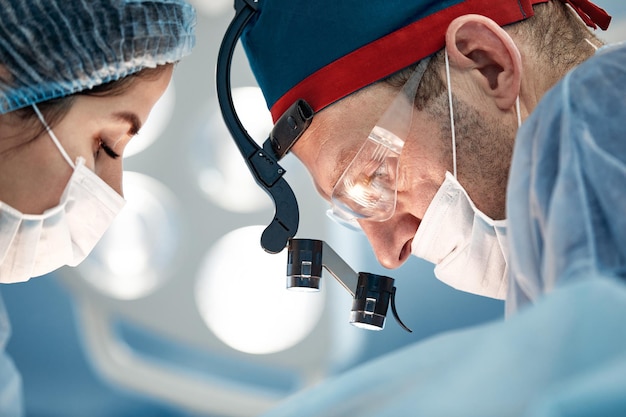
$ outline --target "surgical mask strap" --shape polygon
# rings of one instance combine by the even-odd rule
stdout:
[[[34,102],[32,106],[37,116],[41,122],[44,126],[48,134],[64,158],[73,169],[75,169],[75,164],[71,160],[71,159],[60,143],[60,142],[54,133],[45,120],[38,107]]]
[[[447,51],[447,47],[444,51],[446,72],[446,77],[448,88],[449,108],[450,120],[452,143],[453,165],[453,174],[455,179],[457,179],[457,166],[456,143],[456,139],[454,119],[454,114],[452,100],[452,93],[450,71],[449,60]],[[515,105],[517,116],[518,128],[521,127],[522,122],[521,118],[520,103],[519,93],[516,99]]]
[[[589,39],[585,38],[585,40],[596,52],[598,49],[598,47],[592,43]]]
[[[448,87],[449,109],[451,130],[452,142],[453,164],[453,173],[455,180],[457,177],[457,172],[456,149],[456,140],[453,108],[452,99],[451,82],[449,60],[447,51],[447,47],[444,51],[445,55],[446,76]]]

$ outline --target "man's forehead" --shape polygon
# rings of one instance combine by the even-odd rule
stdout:
[[[345,126],[336,125],[329,119],[327,124],[319,123],[322,127],[315,129],[312,123],[313,129],[307,130],[293,147],[292,152],[305,166],[309,172],[317,190],[324,198],[329,199],[332,188],[367,137],[367,133],[360,135],[360,129],[351,129]]]
[[[291,151],[302,161],[309,171],[320,194],[327,197],[334,185],[367,138],[369,133],[397,93],[397,89],[383,83],[377,83],[358,91],[320,111],[314,116],[311,124],[294,145]]]
[[[330,195],[335,185],[356,154],[357,149],[343,147],[337,152],[322,150],[315,162],[314,161],[312,166],[307,166],[312,177],[316,189],[319,194],[327,200],[330,200]]]

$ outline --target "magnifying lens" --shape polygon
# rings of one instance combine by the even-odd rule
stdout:
[[[396,289],[393,278],[365,272],[356,273],[326,242],[320,240],[306,239],[290,239],[288,249],[287,274],[287,288],[292,290],[309,291],[319,291],[323,268],[327,270],[353,297],[353,302],[350,317],[350,323],[358,327],[371,330],[380,330],[384,328],[385,319],[389,305],[391,305],[393,315],[403,329],[412,332],[400,319],[397,313],[395,305],[395,297]]]
[[[226,31],[219,50],[216,71],[217,94],[220,107],[225,123],[257,184],[268,193],[275,203],[275,213],[273,219],[263,232],[260,244],[268,253],[279,253],[288,246],[287,289],[309,291],[319,291],[323,267],[354,297],[349,321],[357,327],[379,330],[383,328],[389,304],[397,321],[405,330],[410,331],[398,317],[395,306],[395,287],[393,278],[363,272],[355,273],[335,252],[326,242],[310,239],[294,239],[299,223],[299,213],[297,201],[291,188],[283,177],[285,170],[277,163],[289,150],[311,123],[315,111],[303,100],[297,100],[277,121],[268,138],[261,148],[247,133],[236,113],[233,103],[230,76],[233,53],[245,26],[258,9],[258,0],[234,0],[235,16]]]

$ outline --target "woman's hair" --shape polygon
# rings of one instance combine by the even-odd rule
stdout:
[[[137,72],[120,79],[96,86],[88,90],[60,98],[37,103],[37,105],[49,126],[53,127],[62,120],[64,116],[68,113],[74,103],[77,96],[81,95],[86,96],[105,97],[118,95],[123,93],[137,80],[141,79],[146,80],[150,80],[158,78],[165,70],[175,64],[166,64],[151,68],[145,68]],[[30,106],[15,111],[16,115],[20,118],[25,127],[25,131],[31,132],[29,139],[23,143],[25,144],[35,139],[43,133],[45,129],[39,121],[32,107]]]
[[[561,78],[562,72],[584,61],[588,55],[581,53],[581,46],[589,48],[585,40],[591,38],[598,46],[602,43],[589,30],[576,13],[560,0],[554,0],[533,6],[535,13],[533,17],[504,27],[512,37],[527,46],[525,52],[529,54],[531,58],[545,67],[540,72],[545,75],[544,83],[551,86]],[[444,64],[445,58],[443,49],[433,55],[424,74],[416,95],[415,105],[420,111],[432,100],[445,92],[445,85],[438,71]],[[415,70],[417,63],[381,80],[394,87],[401,88]]]

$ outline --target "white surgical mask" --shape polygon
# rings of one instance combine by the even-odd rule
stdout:
[[[121,196],[85,165],[85,159],[79,156],[74,164],[71,160],[35,105],[32,106],[62,155],[74,171],[65,188],[58,205],[38,215],[24,214],[0,201],[0,282],[5,283],[21,282],[50,272],[64,265],[75,266],[82,262],[95,246],[126,202]]]
[[[475,207],[467,193],[452,174],[447,171],[445,179],[427,210],[412,243],[412,254],[436,264],[434,272],[439,280],[459,290],[492,298],[505,299],[507,291],[507,277],[506,220],[494,221]]]
[[[446,69],[450,109],[454,174],[447,172],[445,179],[429,206],[420,224],[412,244],[412,254],[436,264],[434,272],[436,277],[443,282],[457,289],[474,294],[503,300],[506,296],[508,285],[507,247],[506,236],[506,220],[495,221],[479,210],[456,178],[456,146],[448,56],[446,51]],[[519,126],[521,122],[518,97],[516,101],[516,108]]]

